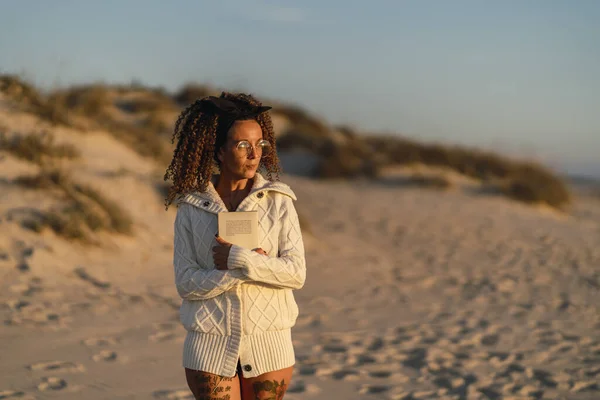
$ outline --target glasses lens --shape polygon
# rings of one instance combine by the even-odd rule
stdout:
[[[257,148],[261,153],[264,156],[270,153],[271,147],[270,143],[268,141],[264,140],[263,140],[258,144]]]
[[[245,155],[249,153],[251,148],[251,146],[249,142],[245,141],[240,141],[236,146],[236,151],[237,151],[239,155]]]

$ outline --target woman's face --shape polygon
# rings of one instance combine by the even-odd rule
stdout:
[[[252,179],[257,171],[261,158],[261,149],[257,150],[258,144],[263,138],[261,126],[254,120],[235,121],[228,133],[228,139],[224,146],[220,149],[218,158],[221,163],[221,171],[235,179]],[[251,151],[237,145],[242,141],[248,141],[252,146]]]

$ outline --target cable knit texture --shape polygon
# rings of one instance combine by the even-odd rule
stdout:
[[[281,182],[271,182],[256,173],[250,193],[240,204],[237,211],[258,211],[260,247],[267,252],[268,256],[234,245],[230,250],[227,271],[216,270],[213,260],[212,248],[218,244],[215,238],[218,228],[218,212],[229,212],[214,187],[217,177],[213,177],[205,192],[188,194],[179,200],[174,228],[174,268],[177,291],[183,300],[180,310],[181,322],[188,332],[184,345],[183,356],[184,367],[230,377],[235,375],[238,358],[241,362],[244,377],[254,377],[267,372],[288,367],[296,363],[291,338],[291,328],[295,325],[298,309],[292,289],[300,289],[304,284],[306,275],[305,252],[297,213],[293,203],[297,198],[288,185]]]

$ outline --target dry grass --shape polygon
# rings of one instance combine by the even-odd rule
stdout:
[[[106,130],[112,135],[142,156],[153,158],[163,163],[171,158],[168,149],[168,141],[160,135],[167,127],[154,120],[149,120],[147,124],[138,125],[114,119],[107,110],[112,104],[107,87],[100,85],[88,85],[75,87],[55,92],[51,97],[60,107],[78,115],[82,115],[93,121],[99,127]],[[156,100],[156,104],[164,104],[167,100]],[[172,109],[172,103],[168,107]]]
[[[308,150],[320,156],[321,162],[317,172],[317,177],[324,178],[346,179],[360,177],[378,177],[382,167],[390,165],[404,165],[419,164],[450,169],[483,182],[498,185],[500,191],[513,199],[529,203],[544,204],[560,209],[570,204],[571,197],[566,184],[548,169],[535,163],[518,161],[489,152],[455,146],[448,146],[437,144],[425,144],[403,138],[384,136],[371,136],[359,137],[351,129],[345,128],[340,130],[347,140],[346,144],[335,143],[332,139],[292,130],[278,139],[278,148],[284,150],[299,148]],[[409,183],[425,187],[446,188],[451,185],[444,177],[435,178],[423,176],[416,176]]]
[[[142,127],[160,136],[170,140],[174,126],[173,122],[168,119],[164,118],[164,116],[157,112],[155,113],[149,113],[142,123]]]
[[[448,168],[483,182],[493,182],[499,185],[502,192],[512,199],[529,203],[544,204],[560,209],[570,204],[571,196],[565,182],[544,166],[531,162],[525,162],[511,159],[494,153],[454,146],[446,146],[438,144],[424,144],[402,138],[381,137],[366,137],[365,140],[374,151],[385,156],[386,163],[396,165],[419,164]]]
[[[545,204],[560,210],[571,203],[571,195],[565,183],[557,177],[551,172],[540,166],[536,165],[523,165],[514,172],[509,178],[506,184],[501,187],[506,195],[512,198],[523,202],[537,204]]]
[[[568,205],[571,197],[565,183],[549,170],[540,165],[513,160],[494,153],[462,147],[437,144],[426,144],[395,136],[360,136],[350,128],[342,126],[336,129],[344,140],[335,142],[332,130],[323,122],[299,107],[276,104],[273,110],[290,120],[290,128],[277,139],[277,147],[281,150],[300,148],[310,151],[319,156],[322,161],[317,172],[318,177],[331,178],[377,177],[381,168],[388,165],[422,164],[450,169],[488,184],[498,185],[506,195],[517,200],[534,203],[544,203],[560,209]],[[106,130],[141,155],[156,159],[162,164],[167,164],[171,158],[169,139],[172,127],[160,113],[177,111],[177,106],[186,106],[197,99],[216,93],[207,85],[188,84],[172,97],[163,91],[144,88],[127,87],[112,91],[131,100],[122,105],[127,112],[146,117],[142,121],[137,117],[136,122],[115,120],[106,109],[114,106],[108,87],[103,85],[90,85],[74,87],[54,93],[46,99],[31,86],[12,76],[0,76],[0,90],[24,104],[42,117],[57,123],[68,123],[70,114],[83,115],[100,127]],[[131,91],[144,92],[136,101],[131,99]]]
[[[53,135],[49,132],[33,132],[26,134],[14,134],[9,137],[4,129],[0,129],[0,151],[7,151],[15,156],[41,165],[48,160],[62,158],[67,158],[71,159],[79,157],[80,153],[74,146],[66,144],[55,144]]]
[[[172,98],[181,106],[186,107],[198,99],[205,97],[212,94],[213,90],[207,86],[198,84],[190,83],[181,88]]]
[[[384,154],[389,164],[400,165],[421,164],[449,168],[467,176],[482,180],[507,178],[522,168],[522,163],[501,156],[490,152],[456,146],[450,146],[438,144],[425,144],[403,138],[379,136],[367,136],[364,140],[374,151]]]
[[[48,121],[55,125],[60,125],[71,126],[66,110],[54,102],[49,100],[32,86],[23,81],[22,79],[14,75],[0,75],[0,92],[4,93],[6,96],[25,109],[37,115],[44,120]]]
[[[155,93],[149,93],[143,97],[138,97],[121,101],[118,102],[118,107],[128,113],[136,114],[145,113],[143,114],[151,113],[155,113],[167,110],[168,111],[172,111],[179,108],[172,98],[166,95]]]
[[[320,148],[319,154],[321,157],[321,161],[317,169],[317,177],[322,178],[330,179],[366,177],[373,178],[377,177],[380,169],[376,158],[366,149],[361,146],[359,142],[352,142],[346,145],[341,145],[337,144],[332,141],[329,141]]]
[[[135,126],[115,121],[106,121],[106,128],[110,133],[136,152],[143,156],[152,158],[163,164],[170,161],[171,157],[171,153],[169,149],[169,142],[163,137],[153,130],[139,126]]]
[[[93,232],[106,231],[114,233],[132,234],[133,222],[130,216],[116,203],[106,198],[99,192],[88,186],[73,182],[69,176],[60,170],[43,170],[40,174],[31,176],[22,176],[15,179],[14,183],[27,188],[54,191],[61,194],[66,202],[62,208],[43,212],[37,218],[33,218],[24,222],[24,226],[37,232],[42,231],[45,227],[49,227],[58,235],[68,239],[74,239],[91,242]]]
[[[298,130],[289,130],[284,134],[277,138],[277,149],[280,150],[303,149],[308,150],[314,153],[319,153],[322,146],[324,146],[327,138],[314,138]]]
[[[324,123],[308,114],[306,111],[298,107],[286,105],[278,105],[273,108],[273,111],[286,117],[290,122],[292,129],[284,133],[285,134],[296,132],[313,138],[319,138],[328,137],[330,130]]]
[[[442,190],[448,189],[452,186],[452,182],[446,177],[442,175],[432,175],[420,174],[416,174],[409,177],[407,181],[407,185],[412,185],[424,188],[428,188]]]
[[[12,99],[25,105],[34,104],[26,108],[44,119],[56,124],[61,124],[72,126],[73,117],[84,117],[99,128],[105,129],[115,137],[123,142],[139,154],[163,162],[170,159],[170,153],[168,149],[168,141],[160,135],[170,128],[160,121],[149,118],[144,124],[140,126],[125,122],[114,120],[108,110],[113,106],[110,94],[110,87],[99,84],[75,86],[65,89],[55,91],[46,98],[37,93],[32,87],[17,80],[4,77],[0,82],[4,91],[10,93]],[[162,107],[160,104],[173,111],[173,104],[171,100],[163,97],[157,98],[156,103],[153,107]]]
[[[47,101],[55,104],[55,107],[93,119],[104,117],[106,108],[111,104],[108,92],[108,88],[100,84],[86,85],[74,86],[67,89],[57,90],[50,94]]]

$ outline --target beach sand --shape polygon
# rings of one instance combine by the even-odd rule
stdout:
[[[484,191],[455,189],[440,191],[407,186],[389,181],[324,182],[286,174],[282,178],[298,195],[297,207],[306,224],[307,278],[305,287],[295,292],[301,313],[293,330],[297,362],[287,399],[600,399],[600,201],[579,197],[571,211],[563,214],[514,202]],[[79,133],[56,128],[57,139],[74,144],[83,152],[82,160],[66,164],[76,179],[90,183],[124,207],[134,218],[134,236],[103,234],[101,246],[87,246],[66,241],[46,230],[40,234],[24,229],[20,223],[23,216],[57,202],[44,191],[19,188],[10,181],[16,176],[38,168],[6,154],[0,162],[0,274],[0,399],[191,399],[181,365],[181,349],[185,333],[178,320],[179,299],[173,285],[172,250],[174,207],[165,212],[162,198],[155,189],[156,167],[102,132]],[[37,124],[26,115],[0,114],[14,128]]]

